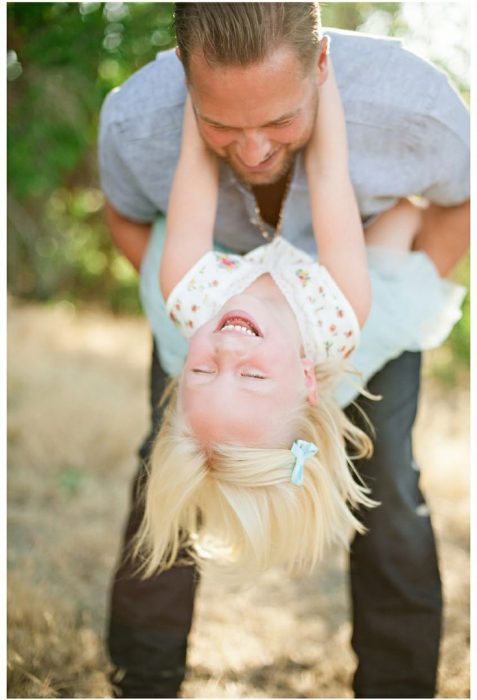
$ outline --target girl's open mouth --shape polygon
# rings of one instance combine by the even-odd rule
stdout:
[[[253,318],[248,314],[240,310],[233,310],[226,313],[221,319],[217,327],[216,332],[238,332],[253,337],[264,337],[259,327]]]

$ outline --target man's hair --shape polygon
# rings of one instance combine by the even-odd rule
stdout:
[[[282,45],[286,45],[295,51],[306,73],[318,54],[321,28],[319,6],[318,2],[248,3],[233,2],[199,3],[180,2],[175,4],[174,26],[178,45],[186,74],[188,74],[191,54],[199,48],[210,65],[224,65],[247,66],[263,60],[272,51]]]

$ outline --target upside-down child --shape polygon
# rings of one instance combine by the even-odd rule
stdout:
[[[165,240],[160,267],[160,287],[170,319],[189,343],[184,365],[168,394],[168,405],[151,457],[144,518],[135,549],[143,555],[145,574],[171,566],[184,546],[201,568],[205,562],[243,579],[278,564],[292,572],[312,569],[332,541],[348,542],[351,530],[363,531],[356,509],[376,505],[353,469],[352,460],[371,453],[370,437],[349,421],[342,409],[356,393],[340,398],[338,381],[350,366],[372,304],[370,341],[373,350],[362,355],[363,382],[402,350],[423,348],[442,340],[457,319],[462,290],[439,278],[430,260],[421,253],[409,252],[420,221],[420,210],[405,200],[375,220],[366,230],[368,250],[348,169],[346,127],[338,91],[331,67],[328,76],[323,75],[314,131],[304,153],[318,261],[279,237],[243,256],[214,251],[213,235],[218,193],[219,164],[200,136],[190,96],[186,99],[181,150],[170,198]],[[425,284],[409,313],[411,285]]]

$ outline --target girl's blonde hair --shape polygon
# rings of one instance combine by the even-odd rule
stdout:
[[[370,507],[375,505],[353,467],[353,460],[370,456],[373,444],[364,432],[352,424],[332,397],[337,372],[321,366],[315,370],[319,392],[317,406],[307,405],[296,419],[296,438],[314,442],[320,448],[316,455],[307,459],[303,486],[295,486],[290,480],[295,459],[289,448],[264,449],[224,444],[206,448],[200,445],[188,429],[177,408],[177,380],[169,391],[170,399],[150,457],[148,482],[144,494],[144,517],[135,542],[134,554],[141,562],[140,568],[145,576],[170,568],[177,560],[179,552],[186,550],[201,570],[213,568],[216,574],[242,581],[274,566],[283,565],[290,574],[310,571],[321,558],[327,545],[338,540],[347,546],[351,532],[365,530],[353,511],[360,506]]]

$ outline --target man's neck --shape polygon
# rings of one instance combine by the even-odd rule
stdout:
[[[291,174],[290,170],[279,180],[272,184],[266,185],[252,186],[252,191],[255,196],[262,220],[276,228],[278,223],[284,199],[286,195]]]

